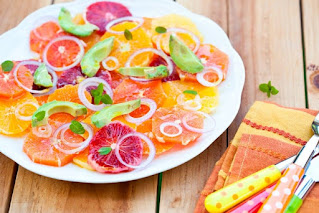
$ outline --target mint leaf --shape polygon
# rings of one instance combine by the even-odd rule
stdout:
[[[163,34],[161,33],[166,33],[167,31],[167,29],[165,27],[159,26],[155,28],[155,31],[158,33]]]
[[[272,85],[271,86],[271,81],[269,81],[268,84],[269,89],[270,89]]]
[[[103,85],[104,84],[100,83],[97,88],[98,89],[95,89],[91,90],[91,94],[94,100],[94,104],[96,105],[100,104],[103,94],[103,89],[104,91]]]
[[[132,40],[133,38],[132,33],[127,29],[124,30],[124,35],[127,41],[128,40]]]
[[[101,147],[98,151],[100,155],[105,155],[109,154],[112,150],[112,148],[110,147]]]
[[[81,123],[75,120],[72,120],[71,122],[71,126],[70,124],[69,128],[73,133],[78,134],[84,134],[85,132],[85,130]]]
[[[184,94],[188,94],[197,95],[198,94],[197,91],[191,90],[187,90],[183,91]]]
[[[278,90],[273,86],[272,85],[270,91],[272,95],[275,95],[279,93],[279,90]]]
[[[10,72],[12,69],[14,65],[15,64],[11,61],[9,60],[5,61],[1,64],[2,71],[3,70],[5,72]]]
[[[260,83],[259,88],[262,92],[267,92],[269,89],[268,84],[261,84]]]
[[[113,100],[111,98],[108,94],[103,94],[105,95],[102,95],[101,99],[102,103],[107,104],[113,104]]]
[[[46,111],[39,111],[39,112],[35,114],[35,116],[37,120],[38,121],[42,121],[44,118],[46,113],[44,112]]]

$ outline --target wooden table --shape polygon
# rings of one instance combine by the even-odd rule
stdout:
[[[190,162],[164,173],[136,181],[116,184],[103,184],[97,185],[65,182],[51,179],[37,175],[18,166],[0,153],[0,212],[118,212],[147,212],[192,212],[201,191],[214,165],[226,148],[228,143],[234,135],[244,115],[255,100],[267,100],[293,107],[306,107],[319,109],[319,89],[311,82],[318,68],[309,67],[310,64],[319,64],[319,0],[187,0],[176,0],[181,4],[195,12],[206,16],[212,19],[222,27],[228,35],[233,45],[243,59],[246,69],[246,81],[242,99],[242,104],[238,115],[233,123],[226,132],[205,151]],[[65,1],[63,0],[0,0],[0,15],[1,19],[0,34],[17,25],[26,16],[40,7]],[[279,89],[280,93],[268,99],[265,94],[258,91],[258,85],[269,80]]]

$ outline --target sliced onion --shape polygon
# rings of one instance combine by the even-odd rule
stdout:
[[[118,68],[119,66],[119,62],[117,58],[112,56],[108,57],[102,61],[102,64],[105,69],[109,71],[112,71]],[[112,61],[116,64],[115,65],[114,67],[109,67],[107,64],[108,61]]]
[[[48,124],[44,126],[40,126],[32,128],[32,133],[37,136],[40,137],[45,138],[49,138],[51,136],[52,132],[52,127]]]
[[[17,84],[25,90],[31,93],[41,95],[47,95],[52,93],[55,91],[58,79],[58,78],[55,72],[47,66],[48,72],[52,77],[53,86],[50,89],[38,90],[29,89],[29,88],[25,86],[19,81],[17,73],[20,67],[21,66],[28,65],[32,65],[39,66],[43,63],[36,61],[29,60],[27,61],[23,61],[16,65],[13,71],[14,78]],[[36,96],[35,94],[34,96]]]
[[[177,97],[177,103],[180,105],[184,105],[185,101],[184,98],[185,100],[185,95],[186,94],[182,93]],[[201,99],[199,95],[198,94],[196,95],[195,96],[193,100],[199,102],[201,101]]]
[[[123,31],[115,31],[111,29],[112,26],[119,23],[126,21],[131,21],[140,23],[135,27],[131,29],[129,29],[131,32],[139,28],[143,25],[144,21],[144,19],[140,17],[136,17],[128,16],[127,17],[123,17],[116,19],[113,20],[109,22],[106,26],[106,31],[111,33],[118,34],[122,34],[125,32]]]
[[[182,123],[185,128],[190,131],[198,133],[204,133],[208,132],[213,131],[216,125],[216,123],[213,117],[206,113],[199,111],[198,110],[197,114],[201,115],[210,120],[210,122],[209,127],[205,129],[206,128],[201,129],[194,127],[191,126],[186,123],[189,121],[189,115],[185,115],[182,119]]]
[[[168,137],[176,137],[182,134],[183,130],[181,126],[179,124],[172,122],[165,122],[161,124],[160,127],[160,132],[164,135]],[[168,126],[172,126],[178,129],[178,132],[174,134],[172,134],[165,132],[165,128]]]
[[[165,60],[167,64],[167,68],[169,72],[169,74],[170,76],[173,72],[173,64],[170,58],[163,52],[153,48],[142,48],[144,49],[140,49],[133,53],[128,59],[125,65],[125,67],[131,67],[131,61],[138,55],[145,52],[152,52],[160,56]],[[140,79],[141,81],[141,78]]]
[[[147,105],[149,107],[149,111],[144,115],[142,117],[136,118],[133,117],[128,114],[126,114],[124,118],[129,122],[132,123],[139,124],[151,118],[155,112],[157,108],[157,105],[155,101],[151,99],[146,98],[142,98],[141,101],[141,105]]]
[[[184,109],[189,110],[196,111],[201,109],[202,107],[202,106],[201,102],[193,100],[189,100],[185,102],[183,106]],[[195,102],[196,106],[192,106],[192,104],[194,104]]]
[[[106,93],[113,99],[113,92],[111,86],[104,80],[100,78],[96,77],[91,77],[93,78],[88,78],[82,81],[79,85],[78,91],[78,95],[82,103],[88,108],[94,111],[99,111],[103,109],[107,105],[103,103],[99,105],[95,105],[89,102],[86,97],[85,94],[86,88],[92,86],[97,86],[101,83],[103,84],[103,88]]]
[[[168,28],[166,32],[167,34],[168,32],[175,33],[184,33],[190,35],[195,42],[196,43],[195,47],[192,51],[195,53],[197,52],[200,46],[200,39],[192,32],[188,30],[181,28]],[[161,39],[161,38],[165,33],[162,34],[161,33],[157,39],[157,41],[156,43],[157,49],[162,51],[161,44],[160,45]]]
[[[81,122],[84,128],[89,134],[88,138],[77,146],[76,148],[68,150],[64,149],[58,145],[64,141],[58,139],[58,136],[61,131],[65,129],[68,129],[71,123],[68,123],[61,126],[54,132],[53,137],[53,146],[58,150],[66,154],[75,154],[83,150],[88,146],[90,142],[93,137],[93,130],[90,125]]]
[[[61,133],[60,138],[62,142],[66,145],[70,147],[78,147],[82,145],[83,143],[84,142],[80,143],[76,143],[67,141],[64,136],[66,132],[69,128],[63,128],[61,131]]]
[[[48,44],[45,48],[43,54],[43,60],[46,64],[48,66],[52,69],[56,71],[64,71],[71,68],[75,67],[76,65],[80,63],[81,60],[85,53],[83,44],[80,39],[77,38],[72,36],[60,36],[62,37],[58,37],[50,41]],[[60,40],[67,40],[74,41],[79,46],[80,50],[77,56],[75,61],[71,64],[67,66],[63,67],[56,67],[52,65],[48,62],[47,55],[47,53],[51,45],[58,41],[62,41]]]
[[[155,146],[154,145],[152,141],[145,135],[141,133],[136,132],[134,133],[130,133],[126,135],[119,139],[116,145],[115,152],[117,158],[121,163],[127,167],[131,168],[136,169],[142,168],[148,165],[154,159],[156,152]],[[147,143],[147,144],[149,148],[149,155],[146,160],[139,165],[136,166],[134,165],[127,164],[122,158],[119,152],[120,150],[120,146],[125,139],[133,136],[135,136],[140,138]]]
[[[34,102],[28,101],[29,102],[25,102],[22,104],[17,106],[15,110],[15,115],[19,120],[30,121],[32,119],[32,115],[30,116],[23,116],[20,114],[20,110],[25,106],[27,105],[31,105],[35,107],[36,108],[40,107],[39,106],[38,104]]]
[[[208,87],[213,87],[217,86],[222,82],[223,78],[223,73],[221,69],[220,68],[211,66],[212,67],[207,67],[201,72],[196,74],[197,81],[202,85]],[[215,82],[210,82],[205,79],[205,74],[210,73],[208,72],[212,72],[217,74],[219,79]]]

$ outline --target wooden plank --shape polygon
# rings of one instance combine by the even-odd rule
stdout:
[[[193,212],[198,198],[216,162],[225,150],[227,145],[227,141],[226,133],[225,133],[217,139],[208,149],[194,159],[183,165],[169,171],[163,173],[160,206],[160,212],[166,213],[169,212]],[[200,0],[196,1],[184,0],[178,0],[176,1],[194,12],[204,15],[212,19],[222,27],[227,33],[227,2],[224,0],[213,1],[209,0]]]
[[[300,9],[298,0],[261,0],[257,1],[243,0],[244,1],[229,0],[229,29],[229,36],[232,43],[241,56],[244,62],[246,70],[246,80],[242,98],[242,104],[238,115],[229,129],[229,138],[232,139],[238,127],[249,108],[255,100],[261,100],[272,101],[286,106],[295,107],[305,107],[305,99],[303,75],[303,63],[301,35]],[[259,84],[270,81],[279,89],[280,93],[268,99],[265,93],[260,92],[258,88]]]
[[[30,172],[19,166],[10,208],[10,212],[97,212],[128,212],[155,212],[156,205],[157,185],[157,175],[140,180],[126,183],[112,184],[97,184],[99,185],[89,184],[73,183],[55,180],[40,176]]]
[[[21,22],[24,17],[31,12],[36,9],[50,4],[50,0],[36,1],[38,0],[31,0],[27,2],[26,1],[22,2],[18,0],[13,0],[9,1],[5,0],[0,0],[0,17],[4,18],[0,26],[0,34],[1,34],[10,29],[14,27],[20,22]],[[8,211],[9,206],[14,183],[16,174],[17,166],[14,162],[0,153],[0,169],[1,173],[0,178],[0,213]]]
[[[319,33],[319,25],[318,21],[319,15],[319,1],[315,0],[302,0],[302,13],[304,42],[304,46],[306,66],[307,67],[306,72],[307,87],[308,101],[309,108],[314,109],[319,109],[319,83],[318,79],[319,67],[318,68],[319,62],[319,57],[318,53],[319,39],[318,37]]]

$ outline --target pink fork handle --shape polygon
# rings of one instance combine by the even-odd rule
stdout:
[[[291,164],[286,170],[281,178],[277,183],[275,187],[271,193],[265,201],[262,206],[259,210],[258,212],[261,213],[283,213],[288,205],[299,182],[304,173],[304,169],[298,165],[294,164]]]
[[[241,212],[250,213],[254,213],[258,212],[259,208],[262,206],[263,202],[269,195],[275,186],[275,184],[272,184],[271,186],[262,191],[257,194],[231,209],[232,210],[227,211],[227,213],[243,213]]]

